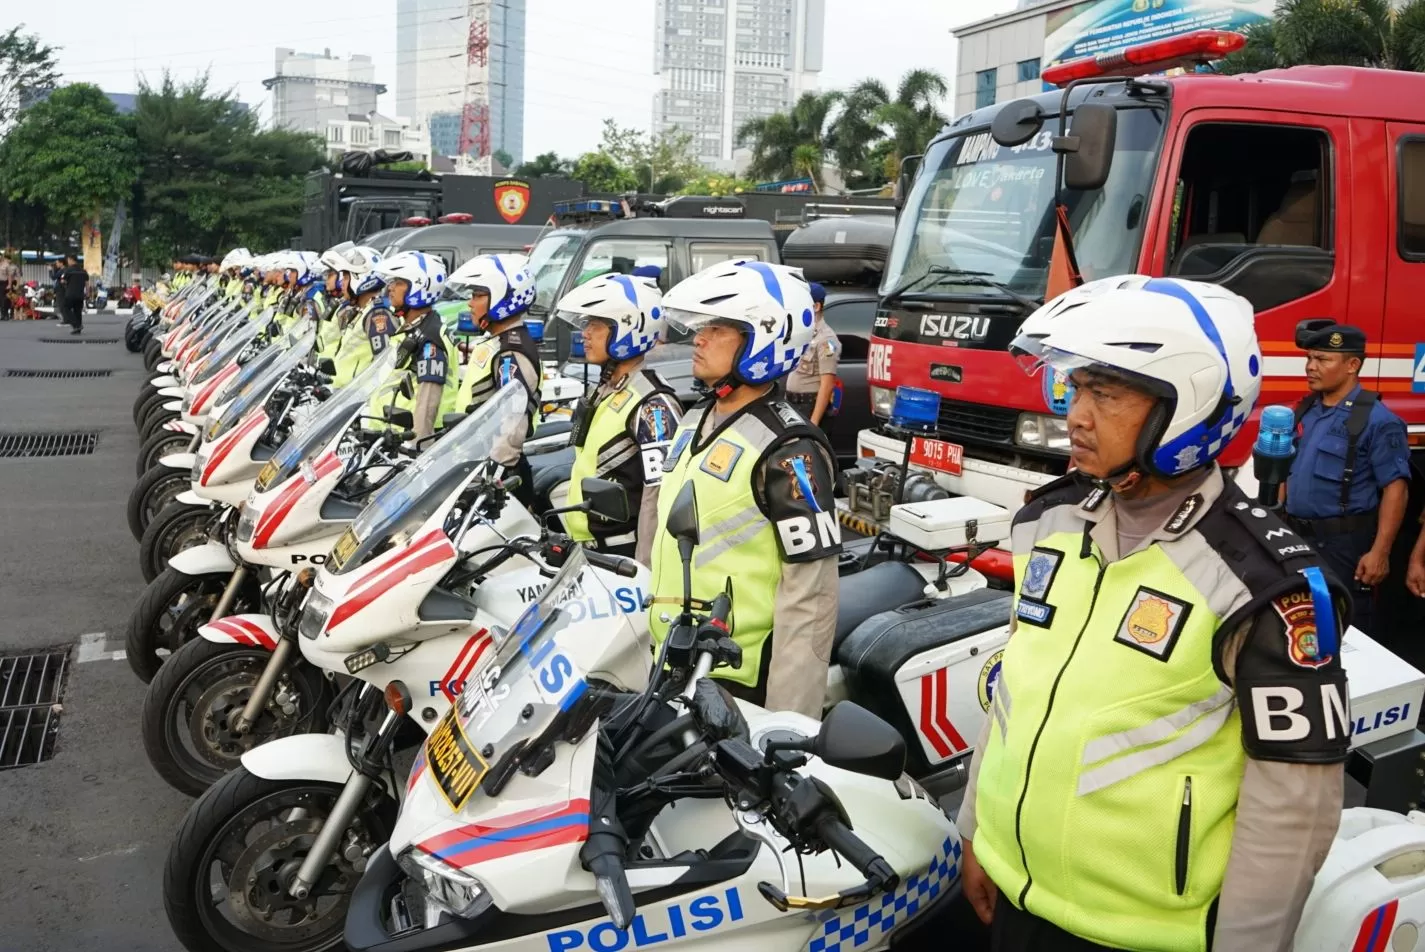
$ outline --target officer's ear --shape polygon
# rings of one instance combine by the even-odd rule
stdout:
[[[1358,375],[1363,367],[1364,359],[1362,355],[1351,354],[1346,356],[1346,368],[1348,372],[1354,375]]]

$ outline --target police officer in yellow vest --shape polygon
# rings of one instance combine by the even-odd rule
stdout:
[[[377,270],[383,256],[368,246],[356,246],[345,253],[346,265],[343,274],[343,285],[350,300],[334,318],[342,329],[335,359],[338,371],[335,382],[338,386],[352,379],[389,345],[390,338],[399,325],[384,297],[384,280]]]
[[[1260,390],[1262,365],[1249,302],[1216,285],[1130,275],[1094,281],[1050,301],[1027,319],[1010,348],[1030,366],[1067,373],[1074,388],[1067,420],[1074,472],[1035,491],[1013,520],[1012,539],[1016,590],[1014,620],[960,817],[965,893],[982,919],[992,922],[992,946],[1005,951],[1111,949],[1237,952],[1290,949],[1305,900],[1338,827],[1350,727],[1340,639],[1349,595],[1276,515],[1245,497],[1213,461],[1251,414]]]
[[[842,543],[834,507],[834,454],[824,435],[788,404],[776,398],[775,383],[792,371],[813,337],[813,300],[801,270],[747,259],[716,264],[682,281],[663,296],[666,316],[672,325],[696,332],[692,373],[712,391],[712,400],[690,411],[674,436],[658,495],[658,525],[662,527],[684,482],[696,485],[702,539],[693,556],[692,595],[711,600],[733,580],[733,636],[743,650],[742,667],[712,672],[731,693],[760,705],[820,717],[838,607],[838,558]],[[651,546],[653,596],[680,602],[683,593],[681,563],[675,541],[661,528]],[[655,642],[666,637],[668,613],[655,606],[649,616]]]
[[[408,250],[385,258],[375,266],[376,273],[385,281],[387,305],[402,322],[393,337],[399,337],[403,356],[398,359],[398,366],[413,377],[412,392],[405,402],[397,401],[397,406],[411,409],[414,417],[414,432],[418,440],[428,437],[440,426],[445,414],[453,411],[459,380],[458,354],[433,306],[440,298],[446,279],[445,263],[436,256]]]
[[[654,370],[644,366],[645,356],[664,338],[666,323],[657,279],[613,273],[597,277],[567,293],[557,304],[556,316],[582,329],[585,360],[602,367],[599,383],[577,408],[572,439],[575,449],[568,502],[572,506],[582,501],[581,480],[591,477],[612,480],[626,489],[633,518],[624,523],[611,523],[583,513],[568,513],[562,518],[574,540],[594,545],[602,551],[629,557],[637,553],[647,563],[656,524],[656,495],[643,489],[658,486],[674,430],[682,418],[682,409],[671,386]]]
[[[504,253],[476,256],[463,264],[450,276],[451,295],[468,298],[470,317],[475,328],[489,335],[470,343],[456,404],[458,412],[472,412],[511,381],[519,380],[529,393],[527,436],[531,435],[538,420],[542,378],[538,346],[524,323],[525,314],[535,298],[535,285],[526,256]],[[509,448],[520,453],[514,469],[521,479],[513,495],[529,509],[534,503],[531,470],[522,452],[523,439],[518,447]]]

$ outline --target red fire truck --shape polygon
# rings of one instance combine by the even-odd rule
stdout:
[[[873,410],[883,422],[890,420],[898,386],[938,394],[938,423],[928,437],[912,441],[910,480],[1016,509],[1025,491],[1066,471],[1068,387],[1063,379],[1027,376],[1006,351],[1024,316],[1042,301],[1055,255],[1056,206],[1065,207],[1083,279],[1133,272],[1219,282],[1255,305],[1266,373],[1261,405],[1292,404],[1305,392],[1303,355],[1292,343],[1298,320],[1327,316],[1365,329],[1370,342],[1362,380],[1407,422],[1413,445],[1425,442],[1425,233],[1425,74],[1341,67],[1304,67],[1233,76],[1199,72],[1171,77],[1147,75],[1220,57],[1243,43],[1238,34],[1203,31],[1045,70],[1044,78],[1062,90],[978,110],[954,121],[928,148],[906,196],[885,272],[868,361]],[[885,425],[861,432],[860,455],[899,467],[906,443]],[[1257,414],[1221,460],[1230,468],[1249,460]]]

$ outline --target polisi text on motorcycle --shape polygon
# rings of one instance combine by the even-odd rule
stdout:
[[[551,932],[546,935],[550,952],[568,952],[585,947],[593,952],[621,952],[629,948],[641,948],[683,938],[694,932],[709,932],[745,917],[738,888],[729,888],[722,893],[699,896],[688,901],[671,904],[665,908],[635,915],[627,931],[621,931],[611,922],[606,920],[586,929],[574,929]]]

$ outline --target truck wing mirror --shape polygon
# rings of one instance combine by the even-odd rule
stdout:
[[[1064,188],[1081,191],[1097,190],[1104,186],[1111,170],[1116,139],[1117,111],[1111,106],[1101,103],[1083,103],[1075,109],[1067,136],[1054,138],[1053,150],[1064,157]]]

